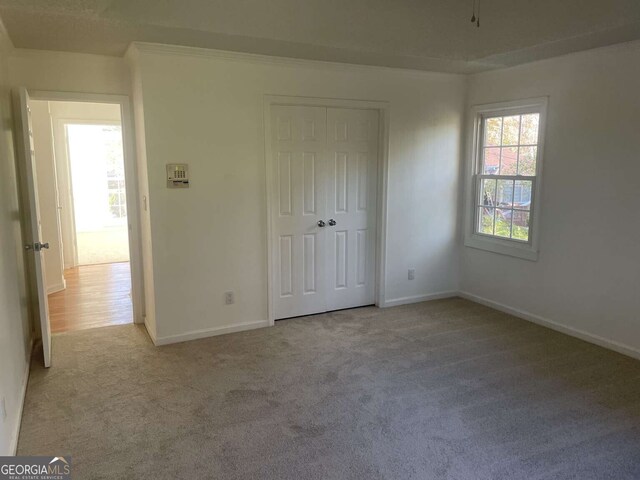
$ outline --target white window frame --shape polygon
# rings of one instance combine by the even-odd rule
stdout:
[[[469,130],[472,136],[469,143],[469,147],[467,167],[465,223],[465,246],[534,261],[538,260],[539,243],[540,204],[542,179],[542,172],[548,97],[539,97],[530,99],[479,105],[471,107]],[[517,114],[540,113],[535,177],[507,176],[512,179],[532,180],[532,196],[530,208],[529,237],[527,242],[520,240],[501,238],[477,232],[477,210],[482,162],[481,150],[483,145],[483,121],[485,117],[517,115]],[[506,178],[503,176],[495,175],[496,179]]]

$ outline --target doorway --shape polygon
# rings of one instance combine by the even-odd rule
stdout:
[[[44,280],[48,296],[49,314],[52,334],[97,327],[134,322],[127,202],[122,121],[120,105],[112,103],[79,102],[31,99],[29,103],[32,121],[38,195],[43,238],[48,239],[49,248],[44,255]]]
[[[129,262],[129,247],[127,225],[126,190],[121,125],[117,123],[104,124],[87,124],[64,122],[65,133],[71,184],[70,193],[73,203],[69,205],[73,212],[73,222],[75,236],[76,252],[75,264],[79,266]]]
[[[374,304],[376,300],[376,254],[378,246],[378,189],[379,111],[374,109],[295,105],[270,105],[269,134],[270,145],[270,211],[271,223],[270,250],[272,314],[273,320]]]

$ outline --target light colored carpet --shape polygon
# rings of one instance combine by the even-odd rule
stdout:
[[[87,265],[126,262],[129,261],[129,254],[128,231],[126,226],[110,227],[97,231],[77,232],[76,237],[77,244],[78,262],[79,265]]]
[[[510,479],[640,479],[640,362],[461,299],[451,299],[388,309],[364,308],[278,322],[275,327],[154,348],[140,326],[116,326],[57,335],[53,339],[54,366],[46,372],[35,359],[30,377],[19,444],[19,455],[72,455],[75,479]]]

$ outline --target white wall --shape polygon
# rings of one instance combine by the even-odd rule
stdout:
[[[30,104],[33,130],[33,134],[38,186],[38,197],[41,217],[42,239],[50,244],[50,248],[44,251],[45,283],[48,293],[56,292],[64,289],[65,285],[63,271],[62,239],[59,225],[58,196],[56,177],[56,167],[54,154],[52,128],[48,102],[31,100]]]
[[[155,284],[155,310],[158,341],[175,340],[186,334],[205,334],[267,319],[267,274],[263,95],[268,94],[388,101],[390,105],[390,125],[386,283],[386,302],[457,290],[457,211],[460,143],[465,90],[465,77],[397,70],[240,56],[215,56],[201,50],[177,48],[169,52],[143,49],[132,56],[138,90],[133,94],[144,119],[138,120],[145,133],[150,207],[150,233],[153,240],[153,280]],[[192,180],[189,190],[166,189],[165,163],[188,162]],[[222,292],[235,290],[236,304],[225,307]],[[407,281],[407,269],[416,267],[416,280]]]
[[[15,49],[9,58],[9,72],[11,85],[24,86],[31,90],[43,90],[65,92],[75,92],[129,95],[131,84],[128,68],[123,58],[73,53],[32,50]]]
[[[121,120],[120,108],[117,104],[82,102],[56,101],[49,101],[50,107],[51,115],[54,120],[59,120],[76,121],[80,122],[85,121],[94,123],[104,122],[120,124]]]
[[[23,399],[28,373],[31,339],[31,326],[28,313],[25,274],[20,219],[20,209],[17,185],[16,160],[13,147],[13,121],[11,117],[11,109],[9,85],[7,78],[7,56],[13,48],[0,23],[0,117],[2,128],[0,135],[0,402],[3,398],[6,405],[7,417],[3,420],[0,416],[0,455],[13,455],[15,451]]]
[[[462,290],[480,298],[508,306],[556,323],[560,326],[632,354],[640,355],[640,138],[640,41],[472,76],[470,80],[469,105],[549,95],[549,103],[542,191],[540,202],[540,254],[537,263],[469,248],[462,248]]]

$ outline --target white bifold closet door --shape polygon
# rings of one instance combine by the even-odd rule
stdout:
[[[271,112],[273,182],[271,207],[272,223],[272,286],[275,319],[279,319],[371,304],[375,303],[376,222],[378,155],[378,114],[377,110],[291,106],[273,106]]]

